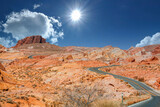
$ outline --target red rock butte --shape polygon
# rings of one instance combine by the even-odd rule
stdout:
[[[46,38],[45,40],[42,36],[38,35],[33,35],[35,36],[30,36],[18,41],[15,47],[14,45],[14,48],[16,48],[22,45],[27,44],[41,43],[46,43]]]

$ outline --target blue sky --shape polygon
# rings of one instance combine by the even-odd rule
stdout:
[[[1,0],[0,13],[1,32],[0,33],[0,44],[7,46],[13,46],[18,40],[31,35],[43,34],[42,36],[47,39],[48,42],[62,46],[74,46],[97,47],[103,47],[109,45],[123,49],[127,49],[133,46],[142,46],[156,44],[160,44],[160,27],[160,0],[24,0]],[[80,21],[75,23],[71,20],[69,16],[72,10],[77,9],[81,10],[82,16]],[[51,24],[48,30],[48,23]],[[34,9],[34,5],[38,6]],[[20,19],[18,23],[17,19]],[[13,16],[15,19],[12,20]],[[35,16],[35,20],[34,17],[31,16]]]

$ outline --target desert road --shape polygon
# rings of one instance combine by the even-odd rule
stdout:
[[[140,103],[135,103],[135,104],[128,106],[131,107],[160,107],[160,93],[157,92],[153,89],[144,83],[141,82],[130,78],[118,75],[113,74],[108,72],[105,72],[98,69],[100,68],[104,68],[102,67],[90,67],[92,68],[88,68],[88,70],[104,75],[108,74],[114,76],[114,77],[125,81],[126,83],[127,81],[130,85],[141,93],[146,93],[151,95],[151,98],[147,100],[139,102]],[[110,67],[115,66],[117,65],[114,65],[110,66],[103,66],[106,67]]]

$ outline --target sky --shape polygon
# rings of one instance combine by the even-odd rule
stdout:
[[[138,47],[155,44],[160,44],[160,0],[1,0],[0,7],[0,44],[9,47],[14,46],[18,40],[22,39],[28,36],[36,35],[40,35],[46,39],[49,43],[61,46],[73,46],[96,47],[102,47],[110,45],[114,47],[118,47],[122,49],[129,49],[131,46]],[[81,12],[81,18],[77,22],[73,21],[70,16],[72,12],[77,9]]]

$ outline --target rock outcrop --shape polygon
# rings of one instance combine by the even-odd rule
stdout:
[[[16,46],[13,47],[16,48],[22,45],[27,44],[41,43],[46,43],[46,41],[42,36],[38,35],[34,36],[27,37],[23,39],[18,41],[16,45]]]
[[[156,44],[158,45],[150,45],[142,47],[132,47],[128,50],[127,51],[128,54],[132,56],[136,56],[147,55],[153,55],[160,54],[160,44]]]
[[[160,78],[159,79],[158,78],[154,84],[158,87],[156,88],[160,89]]]
[[[0,53],[5,52],[5,48],[6,49],[4,46],[0,45]]]
[[[5,67],[0,63],[0,70],[6,71]]]
[[[6,71],[5,67],[0,63],[0,90],[7,90],[12,87],[12,85],[16,84],[16,82],[14,78],[13,79],[12,75],[8,74]]]
[[[1,45],[0,44],[0,49],[5,49],[5,47]]]
[[[160,54],[160,44],[155,44],[157,45],[152,45],[144,46],[145,51],[150,52],[154,55],[159,54]]]
[[[135,62],[135,58],[131,57],[129,58],[127,58],[126,61],[129,62]]]

